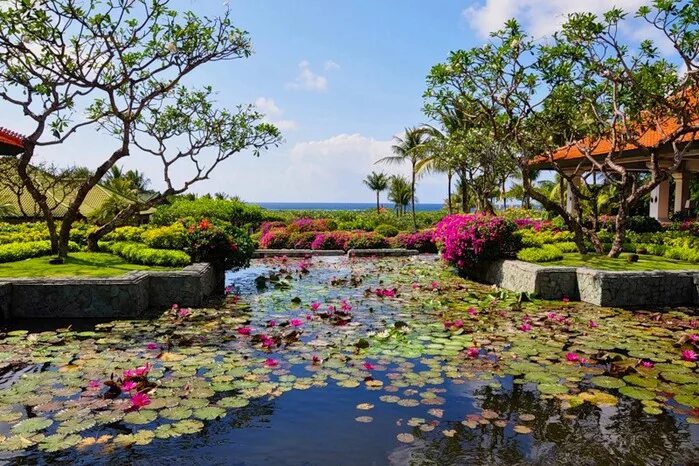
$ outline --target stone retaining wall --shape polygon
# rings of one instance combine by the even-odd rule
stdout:
[[[534,294],[544,299],[560,299],[567,297],[572,300],[578,300],[601,306],[634,308],[641,307],[688,306],[699,305],[699,271],[669,271],[625,272],[597,270],[581,267],[550,267],[514,260],[502,260],[492,262],[476,273],[477,279],[514,291]]]
[[[191,265],[179,271],[134,271],[118,277],[102,278],[11,279],[0,282],[0,313],[5,319],[20,318],[122,318],[141,317],[151,310],[162,310],[169,307],[174,303],[188,307],[194,307],[203,305],[207,297],[215,293],[214,272],[210,264],[200,263]]]

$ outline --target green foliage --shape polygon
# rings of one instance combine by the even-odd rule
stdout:
[[[51,246],[50,241],[28,241],[24,242],[19,242],[0,245],[0,263],[18,261],[30,258],[48,255],[51,255]],[[70,242],[69,247],[71,251],[75,251],[79,250],[79,246],[74,242]]]
[[[562,241],[564,242],[559,242],[555,243],[555,247],[559,249],[560,251],[564,253],[570,253],[579,251],[575,243],[571,241]]]
[[[398,228],[393,225],[387,224],[382,224],[377,226],[373,231],[380,235],[386,237],[395,237],[399,232]]]
[[[119,256],[132,263],[148,265],[175,267],[180,267],[188,265],[192,262],[189,255],[182,251],[150,248],[143,243],[123,242],[115,242],[113,243],[104,243],[103,247],[110,252]]]
[[[45,224],[41,223],[22,223],[18,224],[0,223],[0,244],[6,244],[20,242],[49,240],[49,233]]]
[[[361,233],[359,232],[351,234],[346,244],[346,249],[379,249],[389,247],[385,237],[375,232]]]
[[[129,242],[141,242],[141,237],[145,230],[145,227],[127,226],[117,228],[113,231],[104,236],[103,240],[110,242],[120,242],[124,241]]]
[[[249,235],[245,230],[232,226],[221,228],[206,220],[202,220],[198,223],[190,224],[187,228],[187,234],[185,250],[191,257],[194,262],[206,262],[223,265],[226,269],[237,267],[247,266],[254,251],[255,246]]]
[[[82,246],[86,245],[87,241],[87,237],[91,231],[93,231],[95,227],[87,223],[81,222],[74,224],[70,232],[70,240]]]
[[[517,253],[517,259],[528,262],[549,262],[559,260],[563,258],[563,253],[558,247],[549,244],[545,244],[540,247],[536,247],[524,248]]]
[[[195,199],[178,198],[170,204],[159,206],[151,217],[151,223],[157,225],[169,225],[182,220],[190,222],[198,222],[205,219],[215,222],[224,222],[236,226],[242,226],[248,224],[258,224],[267,218],[264,210],[258,206],[246,203],[233,199],[217,199],[206,196]]]
[[[167,226],[163,226],[146,230],[146,231],[141,234],[141,241],[151,248],[162,249],[182,249],[186,247],[188,242],[187,233],[187,229],[180,222]]]

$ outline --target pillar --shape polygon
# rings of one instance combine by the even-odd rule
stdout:
[[[661,222],[669,220],[669,209],[670,187],[669,181],[666,180],[662,182],[651,191],[650,208],[649,215]]]
[[[688,207],[687,204],[689,197],[690,177],[688,173],[683,171],[681,172],[677,172],[672,174],[675,183],[674,202],[674,212],[682,212]]]
[[[571,182],[566,182],[566,186],[567,190],[566,195],[566,210],[570,215],[575,215],[579,201],[575,195],[571,186]],[[581,181],[581,177],[577,175],[573,175],[572,183],[575,183],[576,186],[580,186]]]

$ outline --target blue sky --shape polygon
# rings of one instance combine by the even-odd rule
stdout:
[[[445,59],[451,50],[472,47],[483,42],[488,33],[511,17],[518,17],[537,38],[550,34],[569,12],[581,8],[599,12],[608,9],[612,3],[607,0],[589,0],[583,3],[566,0],[350,0],[343,1],[310,0],[230,0],[227,5],[237,26],[248,31],[253,41],[255,53],[251,58],[207,66],[190,78],[191,84],[213,84],[220,106],[232,106],[242,103],[254,103],[284,132],[285,144],[263,153],[259,159],[243,152],[220,166],[211,179],[195,186],[193,191],[201,193],[222,191],[250,201],[329,202],[371,202],[375,197],[360,182],[371,169],[408,174],[408,168],[373,166],[375,160],[389,154],[391,138],[405,127],[427,122],[421,111],[426,76],[431,66]],[[99,135],[83,133],[61,147],[47,150],[44,157],[61,165],[79,164],[95,167],[106,155],[96,150],[110,143]],[[427,175],[418,183],[417,198],[423,202],[441,202],[446,196],[446,180],[437,175]],[[203,15],[221,14],[226,7],[223,0],[173,0],[178,9],[191,9]],[[124,163],[125,167],[145,170],[155,188],[161,187],[159,167],[137,153]],[[21,131],[29,127],[11,110],[0,119],[0,124]],[[633,11],[643,2],[639,0],[620,0],[615,4]],[[648,34],[647,29],[629,31],[634,36]]]

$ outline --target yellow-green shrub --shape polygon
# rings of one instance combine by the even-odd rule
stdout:
[[[175,224],[149,229],[142,233],[141,238],[142,242],[148,246],[157,249],[183,249],[187,244],[187,229],[180,223],[173,223]]]
[[[537,248],[524,248],[517,253],[517,259],[529,262],[549,262],[559,260],[563,258],[563,253],[558,247],[548,244],[542,246]]]

